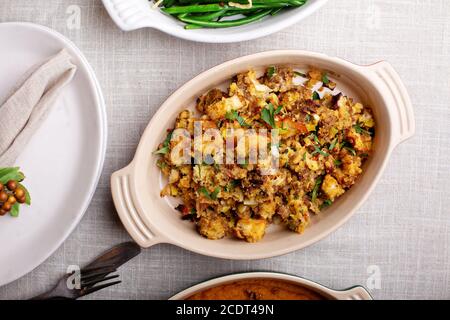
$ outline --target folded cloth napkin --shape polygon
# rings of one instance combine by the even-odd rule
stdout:
[[[70,54],[64,49],[56,55],[46,60],[44,63],[34,67],[26,73],[23,79],[6,101],[0,105],[0,167],[6,167],[13,166],[16,159],[35,132],[45,120],[51,111],[55,101],[64,88],[72,79],[76,71],[76,66],[72,63]]]

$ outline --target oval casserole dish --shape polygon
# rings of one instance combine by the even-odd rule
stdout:
[[[369,292],[362,286],[356,286],[343,290],[336,290],[328,288],[316,282],[292,275],[272,272],[248,272],[246,273],[241,273],[233,274],[212,279],[190,287],[169,298],[169,300],[185,300],[193,295],[211,288],[244,280],[275,280],[285,282],[303,287],[316,293],[328,300],[373,300],[373,299]]]
[[[359,66],[341,59],[307,51],[270,51],[246,56],[223,63],[199,75],[181,87],[168,98],[151,120],[142,137],[133,161],[126,167],[114,173],[111,179],[113,199],[122,223],[135,241],[144,248],[160,243],[169,243],[205,255],[230,259],[260,259],[285,254],[305,247],[325,237],[348,220],[367,198],[382,174],[392,151],[400,143],[411,137],[415,130],[414,116],[410,98],[398,75],[389,63],[383,61],[367,66]],[[199,96],[211,89],[229,83],[230,79],[237,74],[252,69],[259,71],[270,65],[282,65],[305,70],[314,67],[327,72],[343,93],[372,108],[376,122],[376,134],[374,140],[374,151],[363,167],[364,172],[353,187],[349,190],[330,207],[311,219],[311,223],[304,233],[300,235],[276,226],[269,227],[263,240],[257,243],[250,244],[230,238],[214,241],[203,238],[195,230],[194,224],[182,220],[170,199],[160,198],[160,192],[165,182],[156,163],[158,157],[152,154],[167,134],[167,129],[172,127],[179,112],[194,105]]]

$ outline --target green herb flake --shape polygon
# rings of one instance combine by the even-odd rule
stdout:
[[[328,199],[324,201],[320,207],[321,210],[328,207],[332,205],[333,202],[330,200]]]
[[[327,85],[328,83],[329,85],[330,81],[328,77],[328,74],[326,73],[325,72],[322,76],[322,82]]]
[[[154,155],[158,155],[159,154],[164,155],[168,153],[169,151],[169,147],[167,146],[165,147],[163,147],[153,153]]]
[[[321,99],[319,94],[316,90],[315,92],[314,90],[312,98],[314,100],[319,100]]]
[[[329,156],[329,154],[321,150],[319,147],[315,146],[315,151],[311,154],[313,155],[317,154],[321,154],[322,156],[327,157]]]
[[[305,122],[310,122],[311,121],[311,117],[308,113],[305,117]]]
[[[274,128],[275,130],[276,126],[274,115],[276,115],[275,111],[273,104],[269,103],[268,106],[268,107],[262,109],[261,114],[261,119],[273,128]],[[279,108],[278,106],[277,111]]]
[[[167,135],[163,143],[163,144],[162,148],[161,148],[153,153],[153,154],[157,155],[158,154],[164,155],[168,153],[170,149],[170,142],[172,138],[173,132],[173,130],[171,130]]]
[[[225,117],[227,120],[234,121],[238,121],[239,124],[243,127],[247,127],[251,126],[247,123],[246,122],[244,118],[240,116],[236,110],[232,110],[232,111],[226,113]]]
[[[338,138],[335,138],[331,143],[329,147],[329,151],[335,150],[333,149],[336,147],[338,140]]]
[[[336,159],[335,161],[334,159],[334,165],[338,167],[342,164],[342,161]]]
[[[307,78],[307,75],[304,73],[297,71],[292,72],[295,74],[293,75],[299,76],[305,78]]]
[[[312,192],[311,197],[313,204],[316,201],[319,191],[321,185],[323,181],[323,178],[321,177],[319,177],[316,181],[314,188]]]
[[[282,105],[279,105],[275,111],[274,110],[274,115],[276,115],[280,113],[282,111],[283,107]]]
[[[272,78],[276,73],[276,67],[274,66],[270,66],[267,70],[267,74],[269,78]]]
[[[225,117],[226,119],[231,121],[235,121],[236,119],[237,112],[234,110],[232,111],[230,111],[226,113]]]
[[[160,169],[163,169],[167,167],[167,163],[166,163],[163,161],[159,161],[158,160],[157,165]]]
[[[353,156],[356,156],[357,152],[356,154],[355,148],[354,150],[352,147],[345,146],[344,148],[350,152]]]
[[[214,191],[212,192],[210,196],[212,200],[217,200],[217,197],[221,189],[219,188],[221,187],[216,187]]]
[[[361,153],[359,156],[362,158],[368,158],[369,156],[369,154],[367,153]]]
[[[371,132],[361,127],[362,126],[358,123],[352,127],[355,129],[356,133],[360,134],[364,134],[371,135]]]
[[[201,187],[198,191],[203,194],[206,198],[211,199],[211,196],[209,192],[205,187]]]

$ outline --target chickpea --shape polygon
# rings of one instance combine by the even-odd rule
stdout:
[[[2,209],[6,211],[7,212],[9,212],[11,210],[12,206],[10,203],[6,202],[5,202],[2,207]]]
[[[9,196],[7,202],[11,204],[12,205],[14,205],[17,201],[17,200],[14,196],[10,195],[12,196]]]
[[[14,193],[14,194],[17,199],[21,198],[25,196],[25,193],[23,189],[21,188],[17,188]]]
[[[0,216],[3,216],[8,212],[0,208]]]
[[[0,194],[0,202],[6,202],[8,198],[8,194],[4,191],[1,191]]]
[[[11,181],[8,181],[7,186],[7,188],[11,191],[15,191],[17,187],[17,182],[13,180],[9,180]]]

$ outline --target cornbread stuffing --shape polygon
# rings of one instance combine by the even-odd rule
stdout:
[[[269,224],[273,223],[282,224],[294,232],[302,233],[308,225],[312,214],[316,214],[333,203],[353,185],[362,172],[362,165],[371,154],[375,127],[375,122],[370,108],[339,92],[327,73],[317,70],[302,73],[286,67],[270,66],[260,78],[253,70],[239,74],[232,80],[227,93],[215,88],[199,97],[196,107],[199,116],[186,109],[178,115],[174,128],[168,130],[167,137],[155,153],[160,156],[157,164],[169,182],[161,192],[161,196],[171,196],[183,200],[177,208],[183,219],[194,221],[200,234],[209,239],[219,239],[231,235],[249,242],[256,242],[262,239]],[[269,151],[266,157],[256,163],[240,162],[216,162],[218,151],[213,148],[208,160],[196,161],[194,149],[199,143],[194,142],[191,151],[189,164],[172,160],[171,153],[181,140],[172,137],[174,129],[184,129],[194,137],[194,122],[201,122],[203,134],[209,129],[217,129],[223,139],[227,138],[228,129],[276,130],[279,138],[275,144],[273,136],[257,134],[251,137],[258,145],[267,144]],[[249,156],[251,142],[235,148],[236,156]],[[279,167],[268,174],[262,174],[277,154]],[[216,138],[200,141],[200,147],[203,151],[220,140]]]

